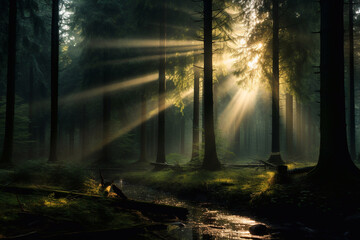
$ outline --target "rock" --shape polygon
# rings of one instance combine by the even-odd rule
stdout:
[[[249,228],[249,232],[253,235],[256,235],[261,236],[269,234],[269,229],[266,225],[262,224],[257,224],[255,225],[254,225]]]

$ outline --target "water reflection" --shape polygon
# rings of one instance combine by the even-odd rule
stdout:
[[[161,204],[165,204],[175,206],[181,206],[189,209],[189,214],[187,222],[173,222],[168,224],[168,233],[176,239],[192,240],[190,239],[201,240],[246,239],[272,239],[268,236],[261,237],[252,235],[249,232],[249,227],[259,223],[256,221],[247,217],[232,214],[224,210],[212,209],[205,204],[203,205],[181,201],[173,197],[166,193],[157,191],[142,186],[132,185],[123,182],[123,192],[130,198],[138,200],[148,201]]]

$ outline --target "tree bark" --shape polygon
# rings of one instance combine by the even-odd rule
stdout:
[[[69,152],[70,156],[73,156],[74,152],[75,136],[75,127],[73,123],[70,125],[69,132]]]
[[[52,0],[52,12],[51,35],[51,126],[50,145],[50,149],[49,162],[53,162],[57,161],[57,149],[58,127],[58,82],[59,60],[59,0]]]
[[[320,0],[321,10],[321,33],[320,37],[321,49],[320,63],[321,69],[320,84],[320,151],[318,163],[314,171],[310,172],[310,176],[326,182],[327,185],[331,181],[342,182],[348,179],[360,178],[359,170],[352,161],[348,149],[346,132],[344,74],[344,27],[343,10],[344,0],[332,0],[334,1]]]
[[[85,162],[87,154],[89,140],[88,142],[88,124],[86,108],[86,104],[84,103],[82,103],[81,112],[81,151],[81,161]]]
[[[166,65],[166,0],[162,7],[162,16],[160,27],[160,45],[159,50],[160,48],[159,71],[159,91],[158,114],[158,137],[157,156],[156,163],[166,163],[165,154],[165,110],[166,104],[165,100],[166,88],[166,79],[165,75]]]
[[[200,91],[199,82],[200,75],[199,70],[195,65],[194,67],[194,100],[193,105],[194,103],[193,110],[193,136],[192,153],[192,157],[191,161],[195,161],[199,160],[199,146],[200,142],[199,133],[200,129],[199,128],[199,104],[200,106],[199,97],[200,97],[199,92]]]
[[[16,30],[17,8],[17,0],[12,0],[14,1],[10,1],[9,10],[9,20],[8,43],[8,53],[7,80],[6,107],[5,130],[4,143],[3,148],[0,165],[2,167],[8,167],[12,165],[13,145],[14,123],[15,96],[16,65]]]
[[[145,92],[145,89],[143,89],[143,91],[141,95],[141,121],[140,132],[141,130],[140,137],[140,155],[139,162],[146,162],[146,139],[147,137],[146,132],[146,128],[147,116],[146,118],[147,110],[146,106],[147,104]]]
[[[102,145],[102,157],[101,162],[104,163],[109,163],[109,148],[110,132],[111,110],[111,98],[109,94],[105,91],[104,90],[102,97],[103,111],[102,120],[102,124],[103,128],[102,135],[103,139],[102,140],[103,144]],[[109,69],[105,66],[103,68],[103,86],[105,86],[109,84],[109,72],[108,74]],[[103,61],[107,61],[108,57],[108,53],[107,50],[104,50],[103,55]]]
[[[287,151],[288,155],[292,155],[293,153],[293,111],[293,96],[290,94],[286,94],[286,139]]]
[[[213,170],[217,170],[221,168],[221,165],[218,159],[216,149],[215,136],[214,123],[213,100],[213,83],[212,48],[212,19],[213,21],[212,12],[212,0],[203,0],[204,8],[203,12],[204,16],[204,81],[203,85],[204,97],[204,120],[205,124],[204,128],[205,134],[205,150],[203,164],[203,169]]]
[[[33,159],[34,157],[34,148],[35,150],[34,141],[34,130],[33,107],[33,101],[34,83],[34,79],[33,66],[31,61],[30,59],[29,68],[29,98],[28,103],[29,101],[29,109],[28,113],[29,121],[28,129],[29,133],[29,142],[28,157],[29,159]]]
[[[275,164],[282,164],[284,163],[281,157],[280,152],[280,140],[279,117],[279,4],[278,0],[273,0],[272,17],[273,15],[273,66],[272,71],[273,69],[272,90],[272,146],[270,158],[269,157],[268,162]]]
[[[180,133],[180,153],[184,155],[185,153],[185,127],[186,121],[185,123],[185,118],[186,117],[182,116],[180,122],[181,120]]]
[[[353,0],[349,0],[349,113],[349,147],[350,155],[353,160],[357,159],[356,158],[356,157],[355,130],[356,132],[355,125],[355,103],[354,88],[355,90],[354,81],[354,38],[353,29],[354,25],[353,20],[354,22],[353,9]]]

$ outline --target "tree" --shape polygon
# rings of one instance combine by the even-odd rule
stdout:
[[[146,120],[147,108],[146,91],[144,87],[142,94],[141,95],[141,121],[140,132],[141,130],[140,137],[140,155],[139,162],[145,162],[147,161],[146,156],[146,124],[147,118]]]
[[[285,162],[281,159],[280,150],[280,128],[279,119],[280,121],[279,114],[279,4],[278,0],[273,0],[272,16],[273,20],[273,51],[272,82],[271,86],[272,94],[272,141],[271,154],[268,162],[276,164],[282,164]]]
[[[196,163],[199,158],[199,146],[200,142],[199,135],[199,104],[200,106],[199,99],[199,81],[200,75],[198,67],[194,66],[194,90],[193,111],[193,129],[192,127],[193,133],[192,154],[192,155],[191,161]]]
[[[14,125],[15,94],[16,67],[16,30],[17,8],[17,0],[11,0],[9,6],[9,21],[8,42],[7,79],[6,107],[5,132],[3,149],[0,166],[5,167],[10,166],[12,163],[13,143]]]
[[[166,163],[165,154],[165,104],[166,78],[165,80],[166,58],[166,0],[162,5],[161,17],[162,17],[160,24],[160,47],[159,70],[159,87],[158,118],[158,139],[157,154],[156,163]]]
[[[57,161],[57,148],[58,126],[58,93],[59,59],[59,0],[52,0],[52,12],[51,35],[51,126],[50,145],[50,149],[49,162],[53,162]]]
[[[213,51],[212,47],[213,37],[212,38],[213,23],[212,25],[213,17],[212,0],[203,0],[204,32],[204,80],[203,84],[204,102],[204,125],[205,145],[205,149],[203,163],[202,168],[210,170],[217,170],[221,168],[221,165],[218,159],[216,149],[215,137],[214,124],[213,101],[213,64],[212,57]]]
[[[353,4],[353,0],[349,0],[349,102],[349,145],[350,155],[354,161],[356,158],[355,135],[355,102],[354,89],[355,91],[354,82],[354,33],[353,29],[354,27]]]
[[[321,12],[321,17],[320,42],[321,46],[320,67],[321,74],[320,79],[321,88],[320,91],[320,151],[318,163],[314,170],[309,173],[311,178],[326,181],[332,180],[338,182],[342,182],[347,179],[360,179],[360,174],[359,170],[352,161],[349,152],[347,143],[345,113],[344,67],[344,23],[343,10],[344,0],[338,0],[330,1],[324,0],[320,0]]]

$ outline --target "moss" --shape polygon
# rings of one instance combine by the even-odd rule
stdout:
[[[154,188],[172,193],[182,197],[196,198],[201,196],[207,199],[222,203],[232,204],[241,201],[246,202],[250,200],[253,195],[264,191],[268,188],[270,180],[273,175],[273,173],[269,171],[250,169],[223,169],[225,170],[212,172],[203,170],[183,171],[166,170],[154,172],[150,171],[127,172],[122,175],[123,178],[129,182],[141,184]]]

